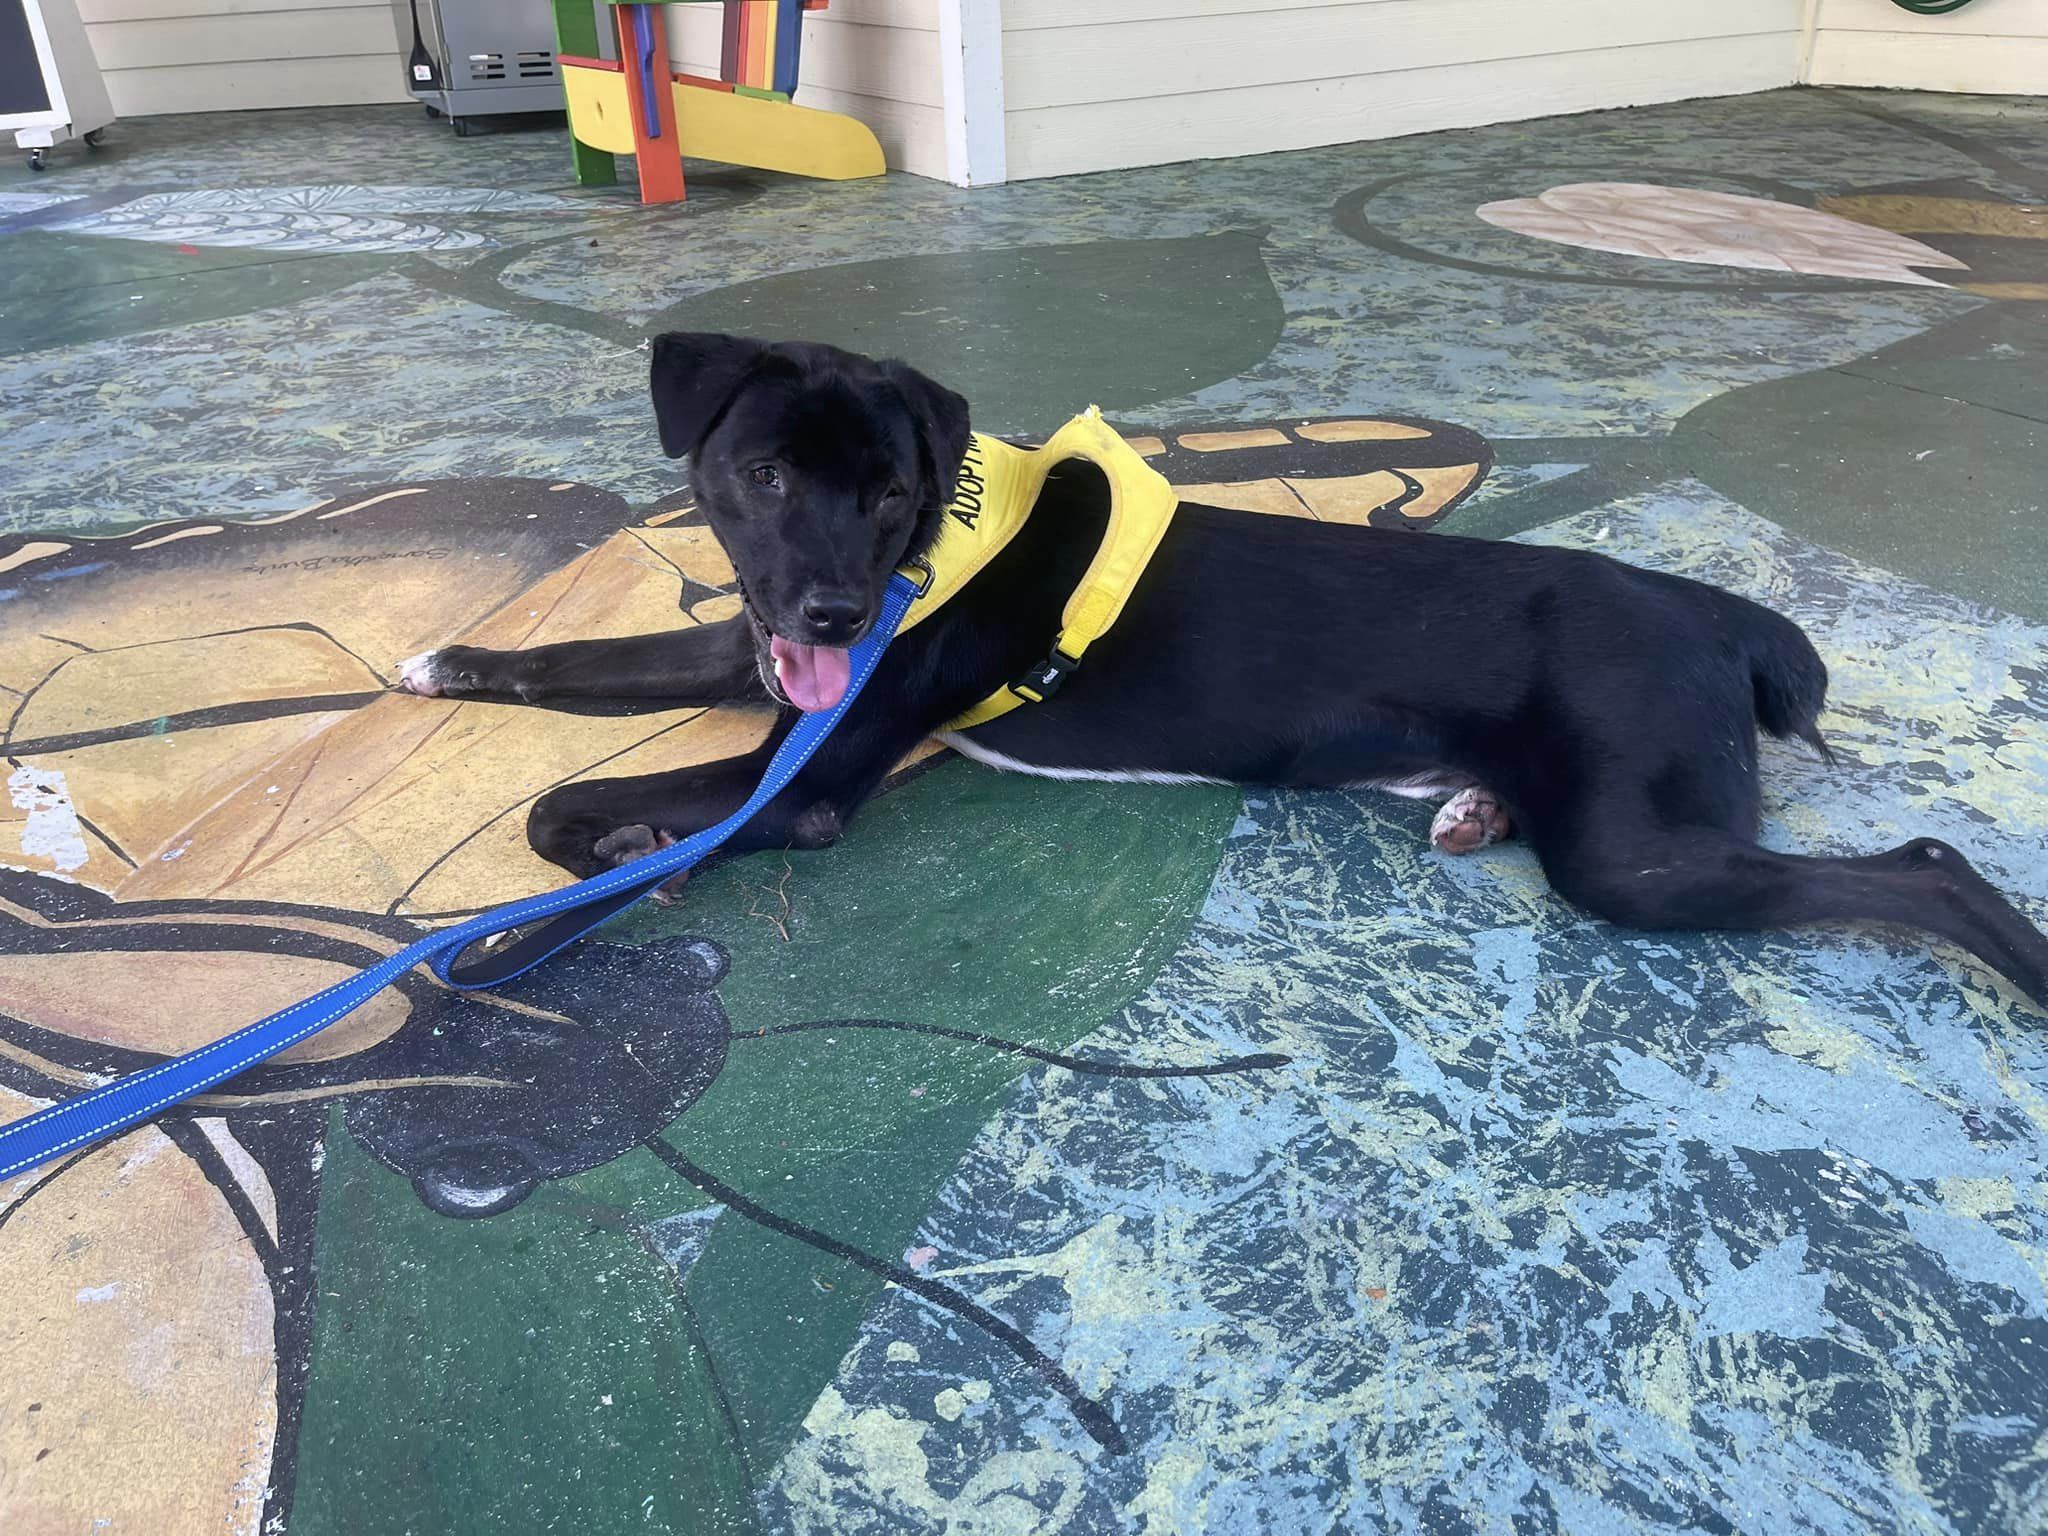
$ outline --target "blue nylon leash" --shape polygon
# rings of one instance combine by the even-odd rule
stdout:
[[[922,588],[900,573],[889,581],[876,626],[851,652],[847,692],[831,710],[802,715],[772,757],[761,782],[744,804],[725,820],[653,854],[566,887],[520,899],[418,940],[372,967],[198,1049],[86,1091],[0,1128],[0,1181],[140,1123],[265,1061],[349,1014],[419,963],[429,963],[435,975],[452,989],[471,990],[495,985],[525,973],[718,848],[784,789],[847,713]],[[462,953],[482,940],[544,919],[544,926],[497,953],[457,969]]]

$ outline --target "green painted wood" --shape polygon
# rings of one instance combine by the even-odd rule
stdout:
[[[558,53],[598,58],[601,46],[593,7],[589,0],[553,0],[552,8]],[[578,185],[607,186],[617,184],[615,156],[577,140],[571,132],[570,139],[574,171]]]

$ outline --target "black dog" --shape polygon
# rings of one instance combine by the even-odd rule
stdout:
[[[1752,929],[1852,918],[1912,925],[1960,943],[2040,1002],[2048,1002],[2048,940],[1949,846],[1925,838],[1867,858],[1811,858],[1759,848],[1758,728],[1827,750],[1817,724],[1827,672],[1804,633],[1788,619],[1715,588],[1582,552],[1334,525],[1184,504],[1120,619],[1056,696],[948,739],[965,754],[996,766],[1055,777],[1390,789],[1457,797],[1439,840],[1473,847],[1519,824],[1561,895],[1613,923],[1643,929]],[[910,369],[821,346],[672,333],[654,341],[651,386],[663,450],[691,457],[697,500],[740,575],[745,617],[662,635],[495,652],[452,646],[406,664],[411,691],[541,701],[596,697],[829,708],[846,690],[846,648],[870,627],[890,573],[934,540],[970,435],[966,401]],[[1026,528],[957,598],[890,648],[866,690],[795,782],[734,840],[735,849],[828,845],[900,758],[933,730],[1042,660],[1107,521],[1102,473],[1079,462],[1054,474]],[[528,820],[534,849],[583,876],[715,823],[744,800],[796,712],[786,706],[768,743],[752,754],[675,773],[576,783],[542,796]]]

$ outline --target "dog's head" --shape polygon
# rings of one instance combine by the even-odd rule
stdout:
[[[808,712],[830,708],[845,694],[851,672],[845,651],[871,628],[892,570],[930,545],[953,490],[969,438],[967,402],[901,362],[872,360],[828,346],[799,343],[770,344],[726,335],[670,333],[652,341],[651,390],[663,450],[671,457],[690,456],[697,501],[738,572],[764,678],[774,692]]]

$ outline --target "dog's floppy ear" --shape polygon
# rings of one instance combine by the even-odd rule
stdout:
[[[731,402],[747,374],[769,350],[768,345],[752,339],[712,333],[666,333],[653,338],[651,349],[650,387],[662,449],[669,458],[683,457],[696,449]]]
[[[941,505],[951,502],[970,436],[968,401],[900,361],[890,360],[879,365],[884,376],[909,406],[918,431],[921,448],[935,480]]]

